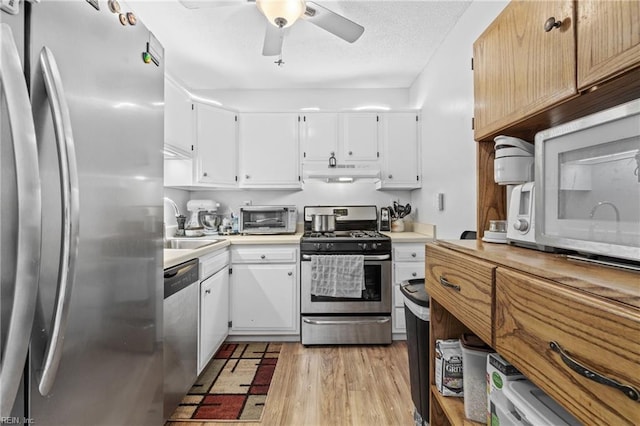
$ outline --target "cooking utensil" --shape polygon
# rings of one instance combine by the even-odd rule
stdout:
[[[408,204],[405,206],[404,215],[405,216],[406,216],[410,214],[411,212],[411,206],[412,205]]]
[[[393,207],[392,206],[388,206],[388,208],[390,215],[391,218],[394,219],[396,218],[396,213]]]
[[[327,232],[331,232],[335,231],[336,221],[336,214],[311,214],[312,224],[312,231],[322,233]]]

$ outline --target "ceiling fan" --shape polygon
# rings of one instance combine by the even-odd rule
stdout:
[[[267,22],[262,55],[267,56],[276,56],[281,54],[285,30],[301,18],[325,30],[350,43],[356,42],[364,32],[364,27],[328,9],[310,1],[300,0],[244,0],[248,3],[256,3],[257,9],[267,18]],[[226,1],[178,0],[187,8],[192,9],[221,6],[227,6],[231,4],[236,4],[240,2]]]

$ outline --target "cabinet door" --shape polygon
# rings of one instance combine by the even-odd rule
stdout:
[[[328,165],[329,158],[332,154],[337,156],[338,140],[338,115],[334,113],[314,113],[312,114],[306,114],[302,117],[301,130],[301,145],[303,153],[303,161],[323,161]]]
[[[576,77],[574,15],[574,2],[570,0],[557,1],[514,1],[509,3],[503,11],[473,45],[474,67],[475,124],[475,140],[483,140],[507,126],[550,107],[576,94]],[[545,33],[545,22],[552,17],[562,22],[561,26]]]
[[[237,153],[237,128],[236,113],[204,104],[199,103],[195,105],[196,111],[196,146],[197,150],[195,178],[198,183],[209,184],[221,187],[236,187]]]
[[[342,150],[341,157],[345,162],[362,161],[377,161],[379,153],[378,144],[378,115],[374,113],[345,113],[341,115]]]
[[[640,1],[620,1],[580,0],[577,4],[577,31],[578,49],[577,53],[578,63],[578,89],[583,89],[640,65]]]
[[[174,148],[177,148],[187,154],[191,154],[193,142],[192,111],[192,104],[189,95],[171,79],[165,78],[165,88],[164,143]]]
[[[421,187],[420,177],[421,173],[420,168],[419,134],[418,117],[417,113],[389,113],[381,116],[381,132],[383,167],[381,179],[381,188],[412,189]]]
[[[229,268],[226,266],[215,274],[201,283],[200,292],[200,328],[199,339],[198,374],[204,369],[212,357],[223,342],[228,334],[229,308]]]
[[[247,113],[240,116],[240,174],[239,178],[240,186],[246,188],[259,188],[263,187],[278,188],[300,188],[298,145],[298,115],[287,113]]]
[[[262,332],[269,334],[287,332],[297,332],[299,320],[299,303],[297,289],[297,272],[295,264],[234,264],[231,276],[231,302],[232,332],[249,332],[253,334]]]

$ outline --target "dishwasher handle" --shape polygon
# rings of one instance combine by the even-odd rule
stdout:
[[[164,300],[194,283],[199,281],[199,262],[197,258],[173,267],[164,270]]]

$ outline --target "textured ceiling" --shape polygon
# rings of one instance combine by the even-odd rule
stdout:
[[[280,68],[273,62],[278,58],[261,56],[266,20],[255,5],[244,0],[216,2],[203,0],[211,6],[188,10],[176,0],[138,0],[127,2],[165,47],[165,61],[167,71],[191,89],[232,89],[371,88],[406,88],[410,86],[449,31],[469,5],[470,1],[330,1],[316,0],[315,2],[364,26],[366,30],[359,40],[351,44],[304,20],[299,20],[290,27],[284,40],[282,60],[286,63]]]

